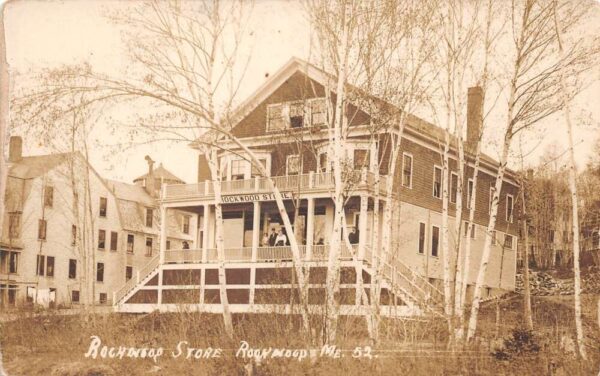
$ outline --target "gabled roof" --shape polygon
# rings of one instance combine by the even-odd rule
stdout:
[[[9,176],[22,179],[33,179],[43,175],[71,158],[76,153],[58,153],[56,154],[51,154],[21,157],[23,158],[17,162],[10,163],[8,175]]]
[[[156,206],[157,204],[154,198],[148,194],[146,190],[142,187],[137,185],[106,179],[107,184],[117,199],[130,201],[137,202],[146,206]]]
[[[155,179],[162,179],[166,181],[170,181],[170,183],[177,182],[183,185],[185,182],[163,167],[162,162],[158,167],[153,170],[153,174]],[[147,173],[132,180],[135,182],[146,179],[150,175]]]

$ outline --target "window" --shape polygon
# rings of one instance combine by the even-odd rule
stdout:
[[[110,250],[113,251],[117,251],[118,247],[118,233],[113,231],[114,232],[111,232],[110,246]]]
[[[473,179],[469,179],[468,181],[467,188],[467,201],[466,205],[469,210],[471,207],[471,202],[473,193],[474,185],[474,181]]]
[[[304,104],[301,102],[298,102],[289,104],[290,128],[299,128],[303,127],[304,123]]]
[[[148,256],[152,256],[152,251],[153,239],[151,238],[146,238],[146,251],[145,255]]]
[[[38,222],[38,239],[41,240],[46,240],[47,225],[47,221],[43,219],[40,219]]]
[[[71,302],[74,303],[79,303],[80,301],[80,295],[78,290],[72,290],[71,295]]]
[[[18,273],[18,265],[19,253],[17,252],[9,252],[9,265],[8,270],[9,274],[14,274]]]
[[[36,271],[36,275],[40,276],[44,276],[45,274],[45,256],[41,255],[37,255]]]
[[[103,282],[104,280],[104,263],[99,262],[98,264],[97,262],[96,273],[96,281],[99,282]]]
[[[129,253],[133,253],[134,251],[134,235],[132,234],[128,234],[127,237],[127,252]]]
[[[255,163],[252,163],[251,170],[251,177],[260,176],[261,176],[261,174],[259,169],[256,165],[255,167]],[[266,159],[259,159],[260,164],[266,169]]]
[[[5,274],[16,274],[18,271],[18,264],[19,252],[6,251],[2,250],[0,252],[0,273]]]
[[[513,223],[513,210],[514,200],[512,195],[507,194],[506,197],[506,220],[511,223]]]
[[[169,250],[171,249],[171,244],[170,240],[167,240],[166,243],[166,249]]]
[[[106,235],[106,231],[101,229],[100,228],[98,235],[98,249],[103,250],[105,249]]]
[[[474,222],[471,227],[470,236],[473,239],[475,239],[476,235],[476,225]],[[469,223],[468,221],[464,221],[464,227],[463,236],[466,237],[469,231]]]
[[[514,244],[513,243],[513,236],[508,234],[505,234],[504,239],[504,248],[511,249],[513,249]]]
[[[45,186],[44,189],[44,206],[47,207],[53,207],[53,187],[51,186]]]
[[[129,281],[132,277],[133,270],[132,266],[126,266],[125,275],[126,281]]]
[[[71,244],[72,246],[76,245],[77,241],[77,226],[73,224],[72,226],[71,239]]]
[[[359,170],[363,168],[364,167],[369,167],[369,150],[365,149],[356,149],[354,150],[353,159],[354,170]]]
[[[413,159],[412,155],[404,153],[403,156],[402,182],[402,184],[405,187],[412,188],[412,177],[413,163]]]
[[[17,212],[12,212],[14,213],[9,213],[9,237],[10,239],[14,239],[19,238],[20,234],[20,221],[21,213]]]
[[[431,253],[432,256],[437,257],[438,255],[439,242],[439,238],[440,228],[436,226],[432,226]]]
[[[77,260],[73,259],[69,259],[69,263],[68,278],[71,279],[76,279],[77,275]]]
[[[52,256],[47,256],[46,265],[46,276],[50,277],[54,277],[54,264],[55,258]]]
[[[146,215],[145,222],[147,227],[152,227],[153,225],[153,209],[151,208],[146,208]]]
[[[317,98],[310,101],[311,111],[311,125],[313,126],[326,124],[327,120],[327,110],[326,105],[325,98]]]
[[[286,121],[283,116],[284,110],[284,106],[281,104],[277,104],[275,105],[269,105],[267,108],[267,120],[268,122],[267,127],[269,131],[273,131],[282,130],[286,128]]]
[[[434,166],[433,183],[433,196],[437,198],[441,198],[442,178],[442,170],[439,166]]]
[[[286,161],[286,174],[289,175],[295,175],[300,174],[301,166],[300,156],[296,154],[294,155],[288,155]]]
[[[231,163],[231,180],[242,180],[245,178],[246,162],[245,160],[232,160]]]
[[[183,226],[182,230],[184,234],[189,234],[190,232],[190,216],[184,215],[183,218]]]
[[[451,173],[450,201],[453,203],[457,203],[458,187],[458,175],[455,173]]]
[[[325,152],[323,152],[319,154],[319,171],[324,173],[328,171],[328,162],[327,153]]]
[[[105,293],[99,293],[99,303],[102,304],[106,304],[107,302],[107,294]]]
[[[418,252],[419,254],[423,254],[425,249],[425,238],[426,234],[425,233],[426,227],[425,223],[419,223],[419,237]]]
[[[106,217],[107,213],[107,198],[105,197],[100,197],[99,216],[102,217]]]

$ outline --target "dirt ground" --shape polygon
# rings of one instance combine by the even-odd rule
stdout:
[[[600,332],[596,320],[597,296],[588,295],[583,298],[586,339],[589,361],[584,363],[573,354],[574,334],[572,296],[535,297],[533,303],[535,331],[532,341],[540,350],[531,351],[524,347],[506,359],[493,354],[522,322],[522,299],[519,295],[500,303],[488,302],[482,309],[478,340],[471,347],[453,352],[447,350],[444,322],[420,322],[413,320],[398,320],[382,323],[380,344],[369,350],[363,319],[343,319],[340,325],[337,348],[342,350],[337,358],[335,350],[321,357],[322,347],[314,343],[308,346],[300,339],[298,319],[287,316],[261,315],[235,317],[236,339],[230,340],[224,336],[219,316],[186,313],[137,315],[99,314],[95,316],[46,314],[38,315],[23,312],[2,324],[1,339],[4,368],[8,375],[174,375],[247,375],[249,368],[254,368],[254,375],[401,375],[447,375],[451,374],[474,375],[597,375],[600,370]],[[164,354],[154,360],[150,358],[102,359],[99,351],[97,359],[85,358],[93,335],[99,336],[103,344],[114,346],[164,348]],[[261,361],[259,366],[248,358],[235,356],[243,339],[251,348],[314,349],[319,355],[304,359],[277,357]],[[180,341],[186,341],[183,356],[174,357]],[[191,359],[184,358],[188,348],[194,348]],[[216,349],[221,349],[220,356],[214,357]]]

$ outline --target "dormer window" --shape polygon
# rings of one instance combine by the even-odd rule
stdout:
[[[244,160],[232,160],[231,165],[231,180],[241,180],[245,178],[246,165],[246,161]]]
[[[311,125],[313,126],[322,125],[326,125],[327,116],[327,112],[325,98],[315,98],[310,101],[311,119]]]

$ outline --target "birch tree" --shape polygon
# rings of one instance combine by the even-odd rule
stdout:
[[[513,2],[511,9],[514,54],[511,58],[510,72],[507,89],[506,121],[495,183],[493,188],[490,215],[486,231],[481,261],[478,271],[467,334],[467,341],[475,336],[483,284],[484,286],[491,249],[492,234],[495,228],[501,189],[507,166],[512,140],[515,134],[526,129],[553,114],[561,107],[556,97],[559,87],[559,72],[562,66],[568,67],[570,72],[577,75],[589,68],[589,57],[596,54],[597,48],[585,48],[577,46],[567,51],[559,61],[550,59],[552,46],[556,43],[556,36],[553,29],[553,3],[542,0],[526,0],[521,2]],[[578,11],[570,14],[562,19],[563,30],[570,29],[587,8],[581,3]],[[575,9],[574,4],[561,5]]]
[[[579,258],[580,252],[580,243],[579,238],[580,234],[579,221],[579,201],[576,182],[577,178],[577,172],[574,153],[573,130],[573,126],[571,116],[571,108],[569,94],[569,89],[566,82],[566,70],[565,66],[566,52],[563,42],[563,25],[561,20],[559,20],[559,8],[556,0],[553,0],[553,12],[554,30],[556,34],[560,64],[558,68],[560,85],[560,94],[561,108],[564,115],[567,131],[569,158],[569,189],[571,194],[572,216],[572,229],[573,237],[572,241],[573,255],[574,285],[574,301],[575,321],[578,349],[580,357],[585,360],[587,359],[585,348],[582,320],[581,295],[581,285],[580,262]]]
[[[97,72],[89,65],[60,67],[49,72],[42,72],[41,77],[59,76],[62,80],[25,91],[14,100],[15,105],[27,108],[28,115],[23,118],[25,122],[43,114],[49,104],[76,93],[86,93],[86,101],[81,107],[101,103],[110,108],[119,108],[123,103],[140,105],[141,110],[131,119],[108,118],[117,130],[125,130],[126,140],[113,146],[118,149],[155,142],[196,143],[218,148],[220,140],[227,139],[246,154],[261,175],[267,177],[267,185],[273,192],[290,241],[296,274],[301,293],[302,317],[304,332],[309,334],[309,322],[306,304],[307,296],[303,266],[298,245],[280,193],[269,174],[254,153],[231,133],[234,121],[233,106],[250,58],[244,53],[243,44],[252,3],[236,1],[226,2],[212,2],[146,1],[135,5],[124,14],[111,15],[115,21],[125,25],[125,35],[131,56],[130,70],[121,75],[109,75]],[[65,114],[74,111],[73,107],[65,109]],[[226,323],[230,321],[225,312],[224,319]]]

